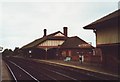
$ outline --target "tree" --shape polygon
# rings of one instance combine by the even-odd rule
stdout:
[[[19,47],[15,47],[14,51],[14,55],[18,55],[19,53]]]
[[[6,49],[2,52],[2,56],[5,57],[12,56],[13,55],[13,51],[10,49]]]

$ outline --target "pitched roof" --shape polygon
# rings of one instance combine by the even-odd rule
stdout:
[[[61,48],[93,48],[93,46],[92,46],[80,38],[76,36],[72,37],[67,38],[67,39],[61,46]]]
[[[103,18],[101,18],[95,21],[96,21],[84,27],[83,27],[84,29],[95,29],[96,28],[96,25],[100,24],[101,25],[102,22],[104,22],[105,23],[108,24],[108,25],[112,23],[113,24],[115,23],[116,26],[116,23],[118,23],[118,18],[120,18],[120,9],[117,10],[115,12],[111,13],[108,15],[103,17]],[[113,22],[115,22],[113,23]],[[109,23],[109,24],[108,24]]]
[[[57,32],[50,34],[41,38],[37,39],[34,41],[22,47],[22,49],[34,47],[38,46],[39,44],[47,40],[64,40],[68,37],[64,36],[65,37],[61,36],[54,36],[59,33],[60,33],[64,35],[62,32],[58,31]]]

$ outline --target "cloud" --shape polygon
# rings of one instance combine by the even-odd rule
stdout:
[[[58,30],[63,31],[62,27],[67,26],[69,27],[69,36],[73,36],[76,35],[88,42],[92,42],[95,43],[95,36],[93,32],[91,31],[84,30],[82,27],[98,19],[99,18],[104,16],[116,10],[117,8],[117,3],[111,2],[69,2],[5,2],[3,3],[2,4],[2,15],[0,15],[2,18],[2,24],[0,25],[2,32],[1,36],[0,37],[1,38],[3,42],[0,41],[6,48],[7,44],[8,46],[14,48],[12,47],[19,46],[23,46],[23,42],[25,44],[43,36],[43,29],[46,28],[48,29],[48,34],[58,31]]]

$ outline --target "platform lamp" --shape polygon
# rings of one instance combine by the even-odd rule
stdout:
[[[79,51],[79,58],[82,65],[82,63],[83,58],[82,57],[84,53],[82,50],[80,53]],[[80,48],[84,47],[84,44],[79,44],[78,47]]]
[[[29,55],[30,59],[32,56],[32,50],[29,50],[30,57]]]
[[[57,50],[57,51],[56,55],[59,60],[60,54],[59,55],[60,52],[60,45],[58,45]]]
[[[46,54],[45,55],[45,59],[47,59],[47,53],[48,49],[46,48],[45,47]]]

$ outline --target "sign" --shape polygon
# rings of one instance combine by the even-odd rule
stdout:
[[[89,44],[82,44],[77,46],[81,47],[79,48],[90,48],[92,46]]]

